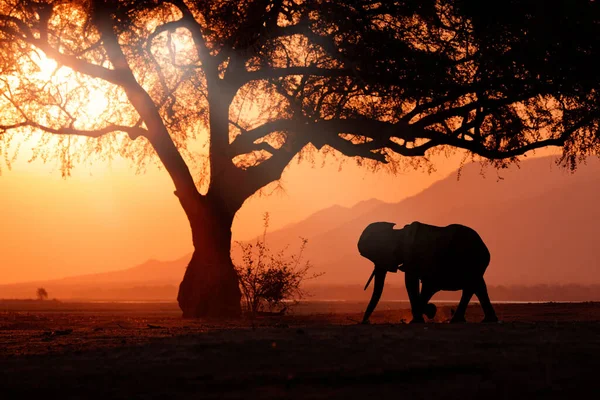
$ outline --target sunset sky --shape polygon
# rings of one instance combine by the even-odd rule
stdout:
[[[71,178],[63,179],[54,164],[27,163],[27,156],[23,153],[9,171],[4,167],[0,182],[2,196],[0,203],[0,219],[4,228],[0,231],[0,283],[43,279],[126,268],[151,258],[167,260],[177,258],[192,251],[191,239],[187,220],[173,192],[173,185],[165,171],[152,167],[144,174],[136,174],[134,168],[125,161],[118,160],[109,165],[100,161],[92,167],[82,166],[75,169]],[[375,174],[355,166],[351,159],[339,172],[337,165],[322,167],[318,165],[292,163],[282,178],[283,191],[249,199],[238,214],[233,226],[234,238],[240,239],[251,238],[262,230],[262,214],[267,211],[271,214],[271,230],[302,219],[315,211],[336,204],[347,206],[372,198],[393,202],[420,191],[432,182],[445,176],[459,164],[459,158],[442,163],[435,174],[411,171],[395,176],[385,173]]]
[[[118,157],[110,163],[97,158],[90,163],[78,165],[66,179],[61,176],[60,165],[56,160],[28,162],[34,142],[24,142],[18,137],[16,143],[23,142],[10,169],[2,160],[0,180],[0,219],[3,227],[0,231],[0,284],[48,279],[128,268],[150,259],[169,260],[176,259],[191,252],[192,248],[189,226],[179,202],[173,194],[174,186],[166,171],[151,164],[145,173],[137,174],[134,164]],[[430,174],[423,170],[408,169],[395,175],[384,171],[374,172],[356,165],[353,159],[343,157],[343,164],[328,157],[326,162],[318,155],[314,163],[292,161],[284,173],[278,189],[276,184],[266,187],[263,194],[248,199],[237,215],[233,225],[234,240],[253,238],[262,231],[262,217],[265,212],[270,212],[270,231],[301,220],[316,211],[334,205],[351,206],[361,201],[374,198],[387,202],[397,202],[426,188],[434,182],[445,177],[460,166],[462,152],[452,157],[433,156],[436,171]],[[556,149],[537,150],[537,156],[556,153]],[[105,107],[92,98],[88,106],[92,109]],[[52,70],[54,64],[46,60],[42,71]]]
[[[136,167],[130,162],[118,158],[109,163],[96,158],[89,164],[78,165],[68,178],[62,178],[59,163],[53,159],[45,164],[39,160],[28,162],[36,142],[17,137],[11,148],[20,143],[18,156],[9,169],[2,160],[0,182],[0,219],[4,228],[0,231],[0,284],[42,279],[47,279],[127,268],[151,258],[166,260],[178,258],[193,251],[188,223],[177,199],[173,194],[174,186],[165,170],[151,165],[144,174],[136,174]],[[270,231],[302,219],[314,212],[333,205],[351,206],[361,201],[375,198],[389,202],[395,202],[421,191],[435,181],[444,177],[459,166],[461,157],[457,156],[447,160],[442,157],[436,158],[436,173],[410,170],[394,175],[384,172],[373,173],[367,169],[358,167],[352,159],[345,158],[342,166],[328,158],[326,164],[317,156],[316,162],[299,164],[294,160],[285,172],[279,188],[275,185],[268,186],[262,194],[249,198],[239,212],[233,226],[234,239],[249,239],[262,232],[262,217],[265,212],[270,212]],[[53,70],[56,64],[41,54],[39,62],[43,78]],[[105,108],[102,95],[91,98],[87,106],[91,111]]]
[[[127,268],[151,259],[169,260],[178,258],[192,251],[190,228],[178,200],[173,194],[174,186],[166,171],[150,165],[145,174],[136,174],[135,167],[128,162],[118,158],[109,163],[98,159],[91,164],[77,165],[70,178],[62,178],[58,163],[27,162],[31,157],[31,143],[25,143],[19,151],[19,156],[10,168],[1,160],[0,197],[0,284],[32,280],[41,280]],[[432,183],[446,176],[460,165],[461,153],[448,159],[441,156],[432,159],[438,171],[432,173],[410,170],[394,175],[383,172],[374,173],[359,167],[349,158],[340,171],[339,162],[322,163],[318,156],[314,164],[292,162],[282,176],[282,190],[275,190],[276,184],[264,189],[268,196],[255,196],[247,200],[237,215],[233,225],[234,239],[250,239],[262,231],[262,214],[270,212],[271,231],[300,220],[321,209],[334,205],[351,206],[361,201],[373,198],[388,202],[397,202],[426,188]],[[123,107],[117,101],[123,92],[102,91],[105,87],[90,79],[76,80],[71,70],[62,67],[53,77],[56,64],[38,51],[32,59],[41,70],[36,73],[41,81],[50,79],[66,83],[66,91],[85,88],[77,112],[84,110],[89,126],[104,118],[102,110]],[[176,43],[177,51],[194,50],[190,38],[183,37]],[[259,110],[250,108],[249,114],[262,115]],[[539,156],[550,152],[538,151]]]
[[[25,147],[10,171],[4,166],[0,182],[2,197],[0,201],[0,217],[3,227],[0,231],[0,283],[7,283],[47,279],[127,268],[151,259],[169,260],[178,258],[192,251],[190,232],[186,218],[173,192],[173,185],[165,171],[152,166],[145,174],[136,174],[135,170],[128,162],[118,159],[109,164],[98,160],[93,166],[83,165],[74,169],[72,177],[63,179],[55,163],[29,162]],[[350,206],[373,197],[388,202],[397,202],[426,188],[433,182],[446,176],[460,165],[460,156],[448,159],[437,157],[437,172],[431,174],[421,171],[408,170],[397,175],[382,172],[374,173],[358,167],[349,158],[340,172],[336,163],[325,166],[292,162],[284,174],[282,181],[283,191],[250,198],[239,212],[233,226],[234,239],[249,239],[262,231],[262,214],[267,211],[271,214],[271,230],[299,221],[316,211],[332,205]],[[536,155],[548,154],[547,150]]]

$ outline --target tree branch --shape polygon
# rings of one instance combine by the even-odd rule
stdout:
[[[106,134],[113,132],[126,132],[132,140],[134,140],[141,136],[147,136],[148,131],[143,128],[111,124],[101,128],[90,130],[77,129],[68,127],[53,128],[31,121],[25,121],[19,123],[8,125],[0,125],[0,133],[10,130],[25,127],[29,127],[39,129],[45,132],[54,134],[83,136],[91,138],[98,138]]]
[[[424,127],[443,122],[452,117],[458,116],[462,116],[471,111],[483,107],[490,110],[494,110],[501,106],[513,104],[528,99],[536,95],[530,93],[525,93],[521,95],[512,97],[505,97],[497,99],[480,99],[455,107],[448,108],[425,116],[414,122],[415,127]]]
[[[163,32],[176,29],[181,26],[182,19],[177,21],[172,21],[158,26],[149,36],[146,42],[146,51],[151,63],[154,67],[156,73],[158,77],[158,80],[162,88],[164,97],[165,99],[169,97],[169,89],[166,78],[163,72],[161,67],[156,58],[152,52],[152,45],[153,41],[157,36]]]
[[[83,60],[76,57],[64,54],[53,48],[47,43],[43,42],[40,40],[33,40],[29,42],[34,45],[44,52],[49,58],[53,59],[59,63],[76,71],[94,78],[102,79],[117,85],[121,85],[125,84],[123,77],[115,70],[106,68]]]
[[[163,121],[157,108],[152,99],[143,87],[136,80],[119,43],[113,25],[110,7],[105,1],[96,0],[95,5],[94,19],[99,31],[108,56],[116,71],[123,79],[122,86],[129,100],[145,123],[148,129],[147,137],[172,179],[176,189],[176,193],[189,219],[193,221],[198,215],[198,200],[201,196],[196,187],[192,176],[188,167],[174,143]]]
[[[46,56],[54,60],[60,64],[69,67],[75,71],[89,76],[95,78],[99,78],[118,85],[124,84],[117,71],[106,68],[86,61],[73,56],[62,53],[51,46],[46,40],[41,39],[35,39],[28,26],[23,22],[14,17],[4,16],[0,16],[0,20],[6,20],[19,26],[24,32],[20,32],[7,26],[0,26],[0,31],[4,32],[33,46],[43,51]],[[46,35],[40,35],[42,38]]]
[[[250,168],[242,172],[239,191],[242,197],[247,198],[268,184],[281,178],[283,171],[295,156],[309,142],[304,138],[300,138],[295,135],[291,135],[283,146],[279,149],[272,152],[272,156],[258,165]]]
[[[349,157],[362,157],[362,158],[375,160],[383,163],[387,163],[385,155],[382,151],[376,151],[379,150],[384,150],[382,145],[374,141],[363,143],[353,143],[337,135],[332,134],[328,136],[323,145],[328,146],[336,150]]]
[[[0,30],[6,33],[28,40],[33,40],[33,34],[28,25],[21,20],[15,17],[7,15],[0,15],[0,22],[4,22],[11,23],[17,26],[19,30],[12,29],[7,26],[0,26]]]
[[[314,66],[291,66],[293,67],[277,68],[262,68],[256,71],[248,71],[244,72],[239,76],[239,80],[243,82],[242,85],[254,80],[268,79],[272,79],[295,75],[309,76],[308,75],[327,77],[343,77],[352,76],[355,74],[350,70],[346,69],[328,68],[321,68]]]
[[[340,133],[354,134],[364,136],[387,145],[390,138],[395,137],[401,138],[407,141],[413,141],[417,138],[432,139],[432,133],[424,129],[417,129],[403,121],[391,123],[365,118],[351,118],[347,119],[334,119],[303,123],[295,119],[281,119],[268,122],[258,127],[244,132],[236,137],[231,144],[232,154],[237,155],[251,151],[255,141],[273,132],[282,131],[295,132],[306,137],[308,142],[313,143],[317,148],[334,143],[346,149],[346,145],[338,140],[350,143],[339,137]]]
[[[182,25],[187,28],[190,32],[196,48],[196,52],[200,61],[205,69],[205,73],[214,75],[218,74],[217,68],[217,64],[212,57],[208,48],[202,31],[202,27],[199,22],[195,19],[193,14],[185,2],[181,0],[172,0],[172,3],[182,12],[183,16],[178,22],[180,21]]]
[[[489,149],[484,146],[478,141],[470,141],[449,136],[441,135],[436,139],[440,145],[448,145],[467,150],[482,157],[489,159],[499,159],[510,158],[525,154],[526,152],[546,147],[562,147],[569,139],[573,133],[593,122],[596,116],[591,114],[589,117],[581,120],[562,132],[559,137],[541,140],[525,144],[513,149],[505,150],[501,150]]]
[[[249,130],[240,129],[243,133],[237,136],[236,136],[229,146],[231,157],[247,153],[253,150],[254,142],[259,139],[265,137],[271,133],[281,131],[292,130],[300,123],[293,120],[287,119],[281,119],[279,120],[270,121],[256,128]]]
[[[253,150],[258,151],[266,151],[270,153],[271,154],[276,154],[279,150],[270,144],[266,142],[255,143]]]
[[[472,128],[472,124],[467,124],[458,129],[453,135],[442,134],[432,130],[420,129],[403,122],[390,123],[363,118],[359,119],[350,119],[328,120],[307,123],[303,124],[295,120],[288,119],[271,121],[251,130],[245,131],[232,142],[232,148],[236,155],[247,153],[258,148],[255,141],[275,131],[293,132],[302,136],[302,140],[319,148],[327,145],[339,151],[347,156],[368,158],[382,162],[387,162],[385,155],[382,151],[386,148],[400,155],[407,156],[424,156],[426,151],[434,147],[446,145],[467,150],[482,157],[490,159],[498,159],[514,157],[536,149],[548,146],[563,146],[570,136],[575,132],[593,121],[593,117],[589,117],[564,130],[558,138],[550,138],[522,145],[516,148],[504,150],[490,149],[486,147],[478,140],[467,139],[459,137],[458,133]],[[361,135],[372,140],[364,143],[354,143],[339,136],[340,133]],[[407,142],[415,143],[416,139],[426,139],[425,143],[411,147],[392,141],[393,137],[403,139]]]

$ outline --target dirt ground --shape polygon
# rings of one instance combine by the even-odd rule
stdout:
[[[271,398],[311,399],[397,397],[408,399],[522,399],[564,399],[571,396],[599,397],[598,374],[600,370],[600,303],[496,304],[501,324],[480,324],[481,312],[477,304],[470,306],[467,316],[469,323],[457,325],[444,323],[450,316],[451,304],[441,305],[435,321],[417,325],[405,324],[410,318],[406,303],[382,303],[373,316],[371,325],[358,325],[364,304],[328,303],[300,305],[292,316],[260,318],[253,329],[249,320],[225,321],[183,320],[174,304],[60,304],[37,306],[0,305],[0,388],[0,398],[96,399]]]

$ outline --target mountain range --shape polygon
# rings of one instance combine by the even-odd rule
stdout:
[[[557,167],[551,157],[523,160],[519,165],[498,171],[472,162],[418,194],[397,203],[385,203],[375,199],[362,202],[350,207],[333,206],[322,210],[299,222],[267,234],[266,239],[269,248],[276,250],[289,246],[287,251],[292,253],[298,249],[301,237],[308,239],[308,245],[303,256],[310,261],[315,272],[326,272],[313,282],[322,285],[363,285],[371,271],[373,265],[358,254],[356,244],[362,230],[371,222],[382,221],[395,222],[398,228],[415,220],[430,224],[443,226],[452,223],[461,223],[477,230],[490,249],[492,260],[486,274],[488,285],[533,285],[600,284],[600,255],[597,248],[600,235],[600,161],[592,157],[573,174]],[[135,290],[147,291],[152,287],[167,297],[171,296],[182,277],[190,254],[171,261],[151,260],[129,269],[105,273],[79,276],[44,282],[34,282],[0,286],[0,298],[33,296],[36,287],[44,286],[52,296],[63,298],[130,298]],[[239,260],[239,247],[234,244],[232,255]],[[399,286],[403,280],[394,276],[394,283]]]

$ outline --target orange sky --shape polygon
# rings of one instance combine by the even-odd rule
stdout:
[[[136,175],[133,167],[119,159],[110,164],[98,161],[92,166],[78,166],[71,177],[64,180],[56,165],[45,165],[40,162],[28,163],[29,155],[26,147],[10,172],[1,163],[0,190],[0,284],[32,280],[40,280],[127,268],[151,258],[165,260],[176,259],[192,251],[189,227],[179,203],[173,193],[173,185],[165,171],[152,167],[144,175]],[[446,176],[459,166],[460,156],[446,160],[440,157],[436,159],[437,172],[430,174],[411,170],[395,176],[382,172],[375,174],[359,168],[350,160],[340,172],[337,164],[324,167],[292,162],[282,177],[283,191],[267,196],[250,198],[238,214],[233,227],[234,239],[249,239],[262,231],[262,214],[270,211],[271,231],[301,219],[320,209],[337,204],[347,206],[372,198],[390,202],[397,202],[424,189],[434,182]],[[89,120],[96,120],[94,112],[106,108],[103,92],[98,88],[100,94],[88,96]],[[55,64],[40,54],[36,54],[41,71],[40,79],[47,79]],[[69,79],[70,71],[63,68],[55,79]]]
[[[120,159],[110,164],[100,161],[76,167],[71,178],[63,179],[57,164],[29,163],[33,143],[23,142],[18,159],[8,171],[2,160],[0,182],[0,222],[0,284],[32,280],[40,280],[127,268],[153,258],[164,260],[176,259],[192,251],[189,227],[179,203],[173,193],[173,185],[165,171],[151,166],[146,174],[136,175],[134,167]],[[357,167],[351,159],[340,172],[337,164],[324,167],[293,162],[283,176],[282,183],[285,191],[249,199],[238,214],[233,226],[234,240],[251,238],[262,232],[262,214],[270,211],[271,230],[302,219],[314,212],[335,204],[347,206],[372,198],[395,202],[426,188],[434,181],[445,176],[459,165],[460,158],[438,163],[438,172],[433,174],[411,171],[395,176],[384,173],[375,174]],[[42,76],[53,70],[55,63],[38,54]],[[93,111],[106,108],[95,96],[88,105]],[[64,76],[55,79],[69,80],[69,70],[62,68]]]
[[[97,161],[93,167],[80,166],[73,171],[73,177],[62,179],[59,170],[53,164],[27,163],[28,156],[23,153],[10,171],[4,168],[0,180],[0,219],[2,226],[0,233],[0,284],[31,280],[46,279],[126,268],[152,258],[167,260],[178,258],[192,250],[189,229],[183,211],[174,195],[172,183],[165,171],[151,167],[146,174],[136,175],[133,167],[121,160],[113,161],[112,165]],[[410,171],[395,176],[385,173],[375,174],[360,168],[349,161],[340,172],[337,165],[325,167],[292,163],[285,172],[282,181],[285,191],[249,199],[237,215],[233,229],[235,239],[251,238],[262,231],[262,214],[268,210],[271,215],[271,230],[302,219],[320,209],[336,204],[350,206],[360,201],[373,198],[394,202],[416,193],[445,176],[459,165],[459,157],[448,160],[440,159],[437,172],[432,174]]]

